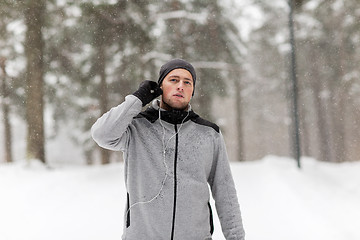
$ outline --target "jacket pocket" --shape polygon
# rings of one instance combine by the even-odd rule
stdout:
[[[213,216],[212,210],[210,202],[208,202],[209,214],[210,223],[209,221],[210,227],[210,231],[211,235],[212,235],[214,231]]]
[[[127,229],[130,225],[130,204],[129,193],[127,193],[127,209],[126,214],[127,212],[126,217],[126,227]]]

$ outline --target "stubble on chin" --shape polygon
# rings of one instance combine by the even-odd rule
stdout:
[[[170,101],[171,100],[166,100],[162,98],[161,99],[161,106],[160,104],[161,108],[162,108],[166,110],[173,110],[171,109],[178,110],[187,110],[189,105],[189,103],[175,104]]]

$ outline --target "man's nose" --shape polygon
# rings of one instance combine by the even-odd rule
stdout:
[[[184,83],[181,81],[180,80],[177,86],[177,89],[182,91],[184,88]]]

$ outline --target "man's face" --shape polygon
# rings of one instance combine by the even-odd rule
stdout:
[[[161,100],[160,107],[166,110],[176,109],[181,110],[185,110],[188,106],[191,99],[194,88],[192,76],[188,70],[182,69],[174,69],[165,77],[161,85],[163,92]]]

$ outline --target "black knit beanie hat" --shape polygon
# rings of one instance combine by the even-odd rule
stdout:
[[[169,74],[172,70],[177,69],[184,69],[190,72],[191,76],[192,75],[194,87],[194,90],[192,95],[194,95],[196,78],[196,75],[194,67],[189,63],[186,61],[182,59],[173,59],[163,65],[160,69],[158,82],[159,86],[160,86],[167,74]]]

